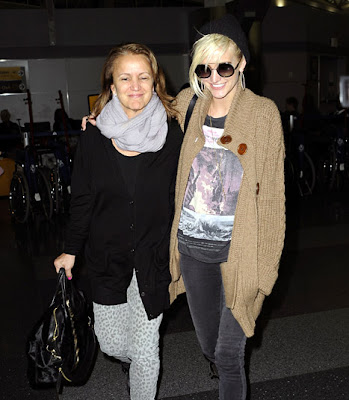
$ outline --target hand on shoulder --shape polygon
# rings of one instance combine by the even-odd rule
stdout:
[[[82,119],[81,126],[81,130],[84,131],[86,130],[86,127],[88,122],[92,124],[94,126],[96,126],[96,117],[92,114],[85,116]]]

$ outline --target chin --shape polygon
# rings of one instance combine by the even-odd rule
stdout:
[[[229,94],[227,93],[212,93],[212,96],[217,99],[223,99]]]

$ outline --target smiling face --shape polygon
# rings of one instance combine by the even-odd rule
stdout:
[[[152,71],[151,67],[146,57],[142,55],[130,53],[119,57],[116,60],[113,75],[113,83],[111,87],[112,92],[117,95],[123,109],[128,117],[131,118],[141,113],[152,98],[154,83]]]
[[[233,49],[229,47],[227,51],[222,56],[218,49],[214,54],[211,55],[209,60],[205,59],[203,60],[202,64],[207,64],[212,70],[209,78],[201,79],[201,81],[204,85],[211,93],[213,97],[213,101],[223,103],[230,104],[236,91],[236,86],[239,79],[239,72],[243,72],[247,61],[243,57],[241,62],[234,53]],[[217,68],[219,63],[230,63],[235,67],[238,63],[238,66],[234,73],[231,77],[225,78],[220,76],[214,68]]]

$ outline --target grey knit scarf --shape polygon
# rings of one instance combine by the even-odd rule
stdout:
[[[128,118],[122,107],[117,95],[113,95],[112,100],[108,102],[101,112],[98,116],[96,122],[103,135],[110,139],[114,139],[117,146],[123,150],[134,151],[142,153],[147,152],[155,152],[161,149],[165,143],[168,129],[166,112],[164,107],[156,93],[153,93],[152,98],[140,114],[132,118]]]

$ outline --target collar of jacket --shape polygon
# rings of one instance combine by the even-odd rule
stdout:
[[[218,138],[219,144],[231,151],[238,157],[243,168],[244,174],[244,179],[247,179],[252,190],[255,192],[257,183],[256,168],[256,132],[257,128],[256,113],[257,108],[256,100],[258,97],[248,89],[242,90],[240,83],[238,82],[237,90],[234,97],[225,122],[223,136],[231,136],[231,143],[222,144]],[[210,104],[212,97],[211,93],[205,90],[206,97],[198,99],[197,105],[199,109],[197,121],[195,121],[196,131],[200,132],[198,140],[198,144],[200,143],[201,147],[204,145],[205,139],[202,129]],[[239,152],[240,145],[246,145],[246,149],[243,153]]]

